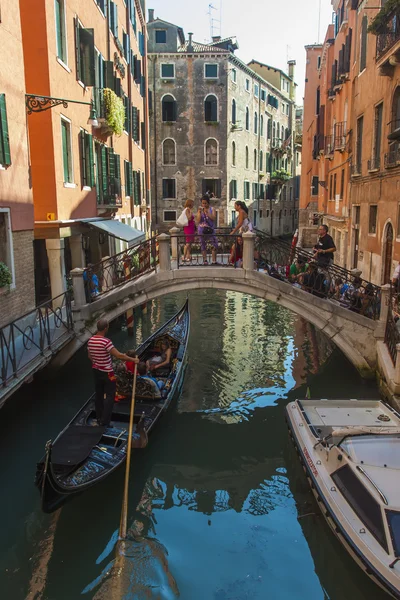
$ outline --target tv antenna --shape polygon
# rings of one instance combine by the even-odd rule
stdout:
[[[211,2],[208,6],[208,10],[207,14],[209,15],[210,35],[210,41],[212,42],[213,37],[221,34],[221,18],[222,0],[220,0],[220,9],[216,8]],[[219,11],[219,19],[213,17],[213,11]]]

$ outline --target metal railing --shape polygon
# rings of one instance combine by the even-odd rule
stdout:
[[[376,55],[376,59],[379,60],[400,38],[400,12],[397,8],[388,18],[386,27],[387,31],[378,35],[377,36]]]
[[[342,150],[345,149],[346,145],[347,130],[346,126],[346,122],[337,122],[339,123],[335,123],[334,132],[334,148],[338,150]]]
[[[334,136],[332,135],[328,135],[326,136],[325,137],[325,154],[330,155],[328,154],[333,154],[334,150]]]
[[[397,357],[397,346],[400,342],[400,332],[397,326],[397,322],[400,316],[400,310],[399,306],[400,296],[391,284],[390,289],[388,313],[385,331],[385,336],[384,340],[387,347],[394,366],[396,365]]]
[[[71,307],[72,292],[69,291],[40,305],[33,310],[8,324],[0,328],[0,380],[2,388],[8,386],[11,381],[19,376],[23,370],[30,366],[33,361],[63,344],[73,334],[73,323]]]
[[[242,258],[243,242],[240,235],[231,235],[228,228],[217,228],[214,234],[208,235],[201,235],[195,234],[192,236],[181,235],[177,236],[177,267],[180,268],[186,266],[197,266],[212,265],[222,267],[240,267],[242,263]]]
[[[345,308],[374,320],[379,319],[380,311],[381,288],[355,275],[348,270],[334,264],[323,265],[321,258],[317,258],[314,254],[292,246],[289,242],[275,238],[270,237],[257,229],[257,237],[255,247],[255,256],[259,270],[267,271],[269,275],[285,282],[291,283],[304,290],[321,298],[326,298]],[[304,272],[294,275],[290,275],[290,267],[299,256],[304,264]]]
[[[400,161],[400,148],[397,147],[384,154],[384,165],[386,169],[395,167],[399,165]]]
[[[135,279],[144,274],[155,270],[158,263],[158,246],[157,239],[153,237],[116,255],[104,259],[98,263],[88,266],[84,271],[83,277],[85,287],[86,299],[88,303],[94,300],[103,294],[127,282]]]
[[[389,130],[388,139],[393,141],[394,140],[399,140],[400,138],[400,119],[394,119],[388,123]]]

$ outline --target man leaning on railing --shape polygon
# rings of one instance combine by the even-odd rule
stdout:
[[[334,253],[336,251],[336,247],[332,237],[328,233],[328,226],[321,224],[318,229],[318,234],[319,238],[316,244],[313,249],[314,251],[314,259],[317,260],[318,267],[328,267],[333,263]]]

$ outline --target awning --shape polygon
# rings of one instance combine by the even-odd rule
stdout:
[[[91,227],[102,231],[113,237],[127,242],[131,245],[145,241],[145,233],[117,220],[96,220],[90,221],[84,220]]]

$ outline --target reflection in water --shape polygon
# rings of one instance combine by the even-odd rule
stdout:
[[[0,497],[2,535],[0,539],[0,588],[6,600],[73,600],[80,598],[141,600],[147,598],[195,600],[248,600],[283,599],[380,600],[385,598],[342,549],[320,515],[287,434],[283,408],[289,400],[303,396],[308,385],[314,397],[373,397],[377,392],[369,382],[366,386],[343,356],[309,325],[277,305],[235,293],[206,290],[190,294],[192,324],[186,377],[180,400],[167,412],[145,450],[134,452],[130,488],[129,543],[117,544],[124,474],[122,470],[65,506],[55,518],[40,514],[38,495],[32,484],[35,465],[47,440],[61,429],[92,391],[90,368],[83,350],[68,364],[54,382],[38,382],[26,388],[3,410],[0,431],[5,447],[11,447],[18,436],[20,453],[11,455],[0,466],[2,481],[9,481],[12,507],[7,496]],[[135,311],[135,340],[130,338],[116,325],[111,336],[120,349],[135,346],[178,310],[185,298],[176,294],[149,304],[147,316]]]

